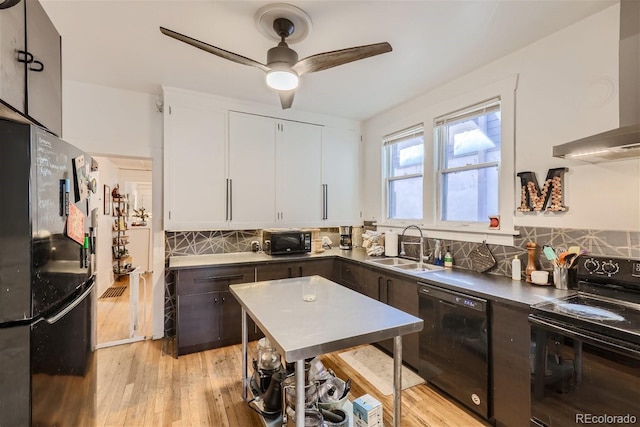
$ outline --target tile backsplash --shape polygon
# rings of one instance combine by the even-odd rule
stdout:
[[[251,251],[251,242],[257,240],[262,244],[262,230],[227,230],[223,231],[203,231],[165,232],[165,266],[167,268],[169,258],[176,256],[203,255],[218,254]],[[164,300],[165,309],[164,314],[165,336],[175,335],[175,317],[176,313],[175,294],[175,279],[173,273],[165,268],[165,287]],[[329,237],[334,246],[338,247],[340,238],[338,227],[330,228],[320,228],[320,235]],[[359,245],[362,241],[362,227],[353,227],[353,243]]]
[[[555,248],[566,248],[576,245],[587,250],[590,254],[626,258],[640,259],[640,231],[617,231],[582,229],[530,227],[516,227],[520,234],[514,238],[514,246],[488,245],[496,261],[496,265],[486,273],[507,276],[511,274],[511,261],[515,255],[521,259],[523,273],[527,264],[527,251],[526,246],[528,242],[536,242],[540,248],[544,245],[549,245]],[[205,231],[165,232],[165,267],[169,257],[240,252],[250,252],[252,240],[262,241],[262,230],[242,230],[240,231]],[[165,268],[165,336],[175,335],[175,280],[172,273]],[[478,243],[441,239],[443,247],[449,247],[454,259],[454,267],[467,269],[471,269],[470,253],[477,247]],[[338,228],[321,229],[321,235],[329,237],[336,246],[340,243]],[[362,228],[357,226],[354,230],[354,244],[361,243]],[[541,254],[538,258],[541,269],[551,269],[551,265]],[[434,239],[426,237],[425,251],[430,251],[434,246]],[[374,228],[365,224],[365,229]],[[407,246],[407,251],[415,245]]]

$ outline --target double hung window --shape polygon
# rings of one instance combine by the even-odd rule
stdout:
[[[479,223],[488,221],[488,215],[499,215],[499,176],[501,160],[501,121],[500,98],[495,98],[435,119],[434,123],[435,139],[438,149],[438,223]]]
[[[388,219],[423,219],[423,174],[424,152],[424,132],[421,124],[387,136],[383,139],[383,154],[386,201]]]

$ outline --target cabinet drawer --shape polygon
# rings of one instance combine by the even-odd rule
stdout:
[[[223,267],[220,268],[185,269],[176,271],[177,295],[181,295],[196,294],[210,292],[220,292],[228,290],[229,285],[238,283],[253,282],[255,278],[255,269],[252,267],[239,267],[229,268]]]

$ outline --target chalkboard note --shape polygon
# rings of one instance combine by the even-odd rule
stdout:
[[[35,149],[35,181],[33,190],[35,197],[35,210],[37,214],[34,218],[34,231],[47,230],[52,233],[61,232],[65,221],[60,215],[61,201],[61,189],[60,180],[68,179],[71,163],[67,151],[62,149],[58,141],[45,134],[37,133]]]

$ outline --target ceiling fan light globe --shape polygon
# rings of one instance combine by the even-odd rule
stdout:
[[[290,90],[294,89],[298,87],[299,78],[295,72],[287,70],[274,70],[267,73],[266,78],[266,82],[269,87],[276,90]]]

